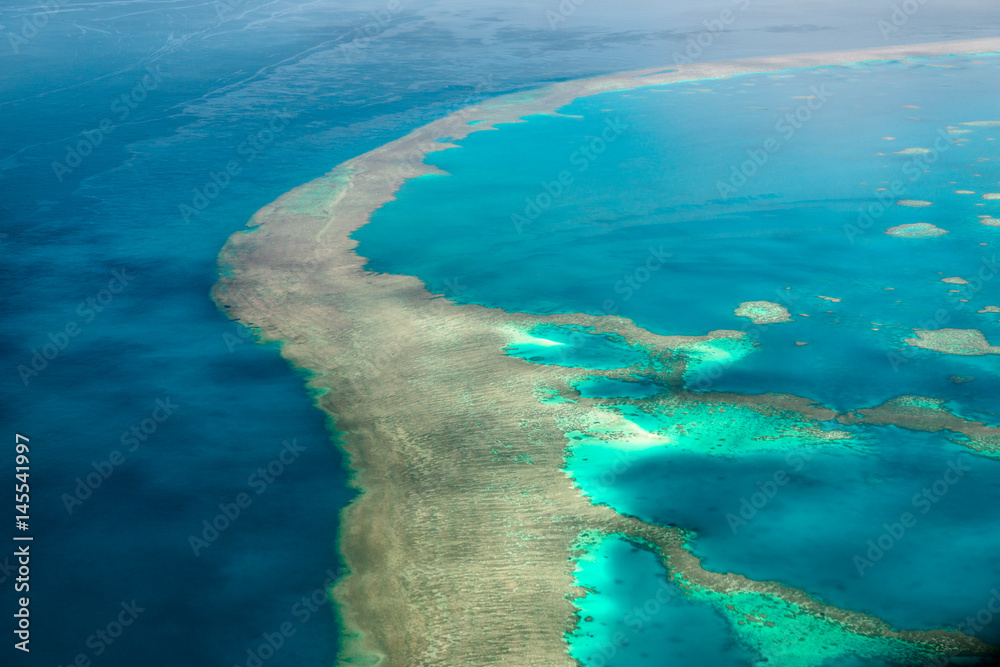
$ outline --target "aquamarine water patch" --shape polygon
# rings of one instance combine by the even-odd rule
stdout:
[[[666,446],[622,450],[595,436],[572,439],[568,473],[592,500],[656,523],[686,527],[697,532],[691,546],[708,570],[739,573],[757,580],[774,580],[800,588],[833,605],[870,613],[902,629],[957,627],[985,607],[1000,576],[1000,564],[993,555],[1000,552],[1000,536],[984,522],[984,512],[1000,503],[1000,461],[978,456],[940,434],[907,431],[896,427],[849,427],[866,447],[795,447],[785,451],[755,451],[739,457],[710,456]],[[993,614],[977,632],[985,641],[1000,642],[1000,620]],[[915,518],[914,525],[899,530],[907,512]]]
[[[631,429],[621,427],[634,425],[651,434],[672,450],[733,457],[764,451],[785,451],[809,448],[843,446],[862,447],[862,443],[854,440],[852,433],[840,428],[835,422],[814,423],[806,421],[797,413],[755,409],[751,406],[704,402],[664,403],[650,402],[597,406],[590,412],[608,415],[604,420],[597,419],[584,431],[605,437],[607,447],[615,447],[615,435],[630,436]]]
[[[695,589],[693,596],[713,603],[724,610],[742,644],[760,656],[756,664],[765,664],[769,667],[815,667],[819,665],[871,664],[925,665],[935,656],[934,652],[898,639],[857,635],[838,623],[802,612],[798,606],[770,596],[752,592],[738,593],[727,595],[705,590]]]
[[[820,665],[922,665],[935,655],[930,651],[897,639],[859,635],[834,622],[802,612],[798,606],[773,597],[751,592],[724,594],[695,587],[685,590],[668,579],[658,556],[623,540],[610,536],[589,549],[577,562],[576,583],[590,592],[578,601],[578,627],[569,637],[571,655],[587,666],[673,665],[809,667]]]
[[[684,372],[684,382],[689,389],[706,389],[712,386],[713,382],[724,375],[726,370],[754,351],[753,342],[748,336],[740,338],[716,338],[678,347],[676,353],[686,359],[687,363]]]
[[[727,456],[737,456],[756,451],[780,450],[841,445],[857,446],[850,432],[838,428],[837,424],[829,422],[817,424],[805,420],[797,413],[755,409],[751,406],[703,402],[675,405],[652,405],[647,412],[661,424],[659,430],[676,442],[679,448]]]
[[[650,380],[641,378],[627,379],[599,377],[591,377],[577,382],[573,385],[583,398],[644,398],[654,395],[659,392],[661,388]]]
[[[665,569],[655,554],[619,539],[609,538],[590,548],[577,562],[576,582],[591,592],[577,601],[579,626],[569,637],[571,655],[588,667],[628,666],[637,664],[670,667],[681,665],[700,665],[706,667],[751,667],[753,655],[735,643],[732,627],[714,602],[693,599],[667,578]]]
[[[630,344],[617,334],[609,333],[595,333],[591,327],[552,325],[541,325],[525,330],[512,330],[510,344],[504,349],[504,353],[535,363],[593,369],[615,369],[631,367],[648,359],[647,352]]]

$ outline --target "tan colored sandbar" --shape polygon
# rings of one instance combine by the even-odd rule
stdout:
[[[787,309],[783,306],[777,303],[766,301],[752,301],[741,303],[734,312],[735,316],[748,318],[755,324],[770,324],[791,321],[791,318]]]
[[[912,430],[932,432],[947,430],[964,435],[968,440],[963,443],[971,449],[985,453],[1000,453],[1000,427],[989,426],[981,422],[961,417],[946,410],[944,400],[917,396],[900,396],[873,408],[854,410],[837,418],[840,423],[851,425],[861,423],[876,425],[895,425]],[[952,381],[958,383],[972,381],[973,377],[951,376]]]
[[[884,232],[888,235],[904,238],[931,238],[944,235],[949,232],[930,223],[911,223],[891,227]]]
[[[944,328],[935,330],[916,330],[916,338],[903,339],[908,345],[947,354],[970,356],[993,354],[1000,354],[1000,346],[991,345],[983,333],[975,329],[965,329]]]
[[[347,633],[341,656],[342,664],[411,667],[417,665],[574,665],[564,635],[574,624],[573,548],[584,531],[623,534],[657,551],[686,582],[720,591],[764,590],[857,632],[925,643],[947,653],[986,654],[994,649],[959,632],[895,632],[876,618],[821,605],[800,590],[704,570],[685,546],[681,530],[649,525],[588,502],[563,472],[566,437],[555,422],[559,411],[579,409],[572,403],[539,403],[533,392],[538,385],[558,386],[578,370],[538,365],[501,354],[512,329],[540,322],[574,323],[616,333],[662,354],[690,339],[657,336],[615,317],[519,315],[432,298],[417,278],[367,273],[348,234],[367,222],[372,211],[391,199],[405,179],[435,171],[422,163],[425,154],[448,147],[437,139],[463,136],[536,113],[550,113],[576,98],[611,90],[798,67],[949,54],[985,53],[1000,49],[1000,40],[977,40],[697,64],[672,73],[635,77],[655,70],[558,83],[532,92],[509,95],[452,114],[337,167],[330,174],[287,193],[254,215],[251,231],[234,234],[220,254],[222,276],[213,293],[218,303],[266,340],[283,342],[281,354],[297,366],[311,371],[318,405],[332,417],[361,495],[343,512],[339,545],[350,572],[333,591]]]

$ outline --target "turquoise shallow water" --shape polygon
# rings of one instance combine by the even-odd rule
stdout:
[[[578,382],[574,387],[586,398],[612,398],[616,397],[643,398],[654,395],[661,390],[657,385],[647,379],[638,378],[631,380],[626,380],[598,377],[594,377]]]
[[[509,355],[526,359],[535,363],[562,365],[594,369],[607,369],[626,368],[644,360],[647,356],[642,350],[630,345],[619,336],[612,334],[599,334],[582,327],[575,327],[544,325],[528,330],[522,340],[517,340],[505,350]]]
[[[750,666],[750,656],[737,643],[730,626],[720,611],[705,602],[693,600],[667,579],[659,560],[651,553],[619,540],[608,540],[599,544],[578,562],[577,582],[595,592],[577,601],[581,623],[572,636],[573,655],[589,667],[638,664],[663,666],[682,664],[700,664],[706,667]]]
[[[786,452],[758,453],[733,458],[654,450],[622,454],[594,441],[575,444],[572,468],[577,481],[594,500],[651,521],[697,530],[693,545],[708,570],[741,573],[757,580],[776,580],[799,586],[832,604],[871,613],[899,627],[911,629],[958,625],[985,605],[1000,577],[1000,564],[995,557],[998,537],[987,517],[1000,500],[999,465],[939,436],[880,426],[867,451],[824,445],[794,448]],[[942,494],[920,495],[943,477],[952,464],[970,469]],[[902,513],[911,512],[917,523],[897,536]],[[1000,641],[1000,634],[994,626],[980,636]],[[615,476],[605,475],[614,460],[622,461]],[[881,538],[883,548],[868,553]]]
[[[581,623],[571,635],[572,655],[590,667],[644,665],[771,665],[777,667],[800,667],[813,664],[840,666],[929,665],[930,653],[896,640],[852,635],[836,624],[801,613],[798,607],[758,593],[717,594],[667,580],[655,555],[610,537],[595,545],[577,563],[576,581],[589,592],[577,601]]]
[[[1000,216],[1000,203],[982,195],[1000,190],[1000,124],[963,124],[1000,119],[995,96],[981,84],[1000,75],[1000,59],[950,58],[813,69],[653,87],[580,99],[560,110],[562,116],[539,116],[470,137],[428,160],[449,175],[415,179],[354,235],[372,270],[415,275],[449,297],[517,312],[618,314],[660,334],[701,334],[717,328],[743,330],[754,344],[691,366],[685,379],[690,389],[758,393],[774,391],[808,397],[839,411],[873,406],[896,396],[914,394],[947,399],[954,413],[996,425],[1000,383],[996,356],[950,356],[905,345],[915,328],[979,328],[993,345],[1000,344],[998,314],[975,312],[1000,301],[995,255],[1000,228],[979,223],[984,216]],[[734,454],[733,443],[703,449],[656,447],[624,453],[629,463],[624,474],[606,474],[624,454],[585,434],[572,434],[571,474],[593,499],[642,518],[695,530],[692,546],[708,568],[786,582],[830,603],[875,614],[898,628],[956,627],[985,607],[1000,579],[1000,539],[991,510],[1000,500],[1000,464],[940,435],[880,427],[854,429],[851,445],[786,440],[784,449]],[[741,302],[773,301],[787,307],[792,321],[758,326],[732,313]],[[781,470],[789,480],[742,524],[729,520]],[[883,233],[892,226],[931,222],[949,233],[933,238],[901,238]],[[638,396],[609,380],[588,380],[578,387],[583,397]],[[964,474],[932,501],[914,499],[957,462]],[[516,355],[538,363],[574,364],[553,349],[530,346]],[[662,418],[633,409],[619,411],[649,432],[671,427]],[[1000,643],[1000,622],[992,617],[973,634]],[[894,525],[906,511],[917,521],[897,539]],[[631,593],[616,589],[603,604],[621,604]],[[599,369],[589,348],[576,365]],[[753,159],[745,180],[732,174]],[[898,199],[931,202],[924,206],[898,205]],[[596,656],[582,637],[573,645]],[[968,283],[941,282],[959,276]]]

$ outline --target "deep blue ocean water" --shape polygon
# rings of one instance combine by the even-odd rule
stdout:
[[[447,292],[445,280],[465,288],[449,297],[517,312],[620,314],[659,334],[701,334],[714,329],[745,330],[757,346],[734,363],[712,364],[686,377],[689,388],[747,393],[779,392],[808,397],[839,411],[870,407],[902,394],[944,398],[955,413],[996,425],[1000,378],[995,356],[955,356],[911,348],[903,342],[918,329],[980,329],[992,344],[1000,344],[997,314],[975,312],[1000,301],[996,255],[1000,232],[979,219],[1000,214],[1000,203],[982,196],[1000,189],[1000,110],[995,92],[982,85],[1000,75],[1000,58],[951,57],[810,69],[662,86],[584,97],[560,109],[561,116],[536,116],[469,137],[428,160],[449,175],[412,180],[355,235],[372,270],[417,275],[435,292]],[[898,628],[962,627],[992,642],[1000,641],[1000,621],[991,613],[982,627],[965,620],[985,607],[1000,583],[999,540],[991,509],[1000,501],[1000,460],[976,454],[944,433],[931,434],[890,427],[851,429],[857,438],[849,444],[799,441],[770,452],[741,453],[737,441],[706,454],[662,446],[634,450],[572,432],[570,473],[593,499],[642,518],[694,530],[693,548],[708,568],[797,586],[828,603],[877,615]],[[572,347],[521,346],[512,348],[528,361],[595,368],[594,355],[589,338]],[[779,302],[791,312],[791,322],[755,326],[732,312],[743,301]],[[901,238],[883,233],[890,227],[929,222],[949,232],[934,238]],[[648,431],[665,425],[638,412],[619,410]],[[590,395],[634,395],[599,382]],[[573,645],[600,662],[583,634]],[[743,509],[743,502],[770,488],[757,507]],[[586,586],[603,578],[584,568],[581,579]],[[915,523],[901,532],[897,525],[908,511]],[[944,277],[963,277],[968,284],[942,283]],[[626,471],[607,475],[625,457]]]

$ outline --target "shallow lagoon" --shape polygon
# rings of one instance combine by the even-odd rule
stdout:
[[[998,317],[975,312],[991,304],[989,284],[949,285],[940,278],[994,272],[992,244],[1000,241],[998,228],[980,224],[977,216],[998,213],[998,204],[981,198],[1000,186],[987,161],[1000,157],[1000,128],[956,125],[996,116],[995,103],[978,83],[1000,73],[998,58],[948,58],[944,69],[926,61],[823,68],[647,88],[583,98],[562,109],[562,116],[538,116],[460,140],[460,147],[432,155],[428,161],[451,175],[413,179],[354,236],[373,270],[416,275],[450,298],[518,311],[620,314],[659,334],[700,334],[722,328],[749,330],[762,345],[757,353],[711,380],[713,388],[754,393],[778,391],[817,398],[840,410],[875,404],[905,392],[953,396],[990,411],[987,396],[1000,390],[995,364],[978,357],[945,357],[902,344],[919,327],[980,328],[993,343],[1000,340]],[[793,321],[756,327],[733,313],[740,302],[766,299],[788,305]],[[782,140],[779,147],[745,184],[724,198],[718,185],[769,139]],[[791,137],[780,122],[824,86],[830,97]],[[583,168],[580,151],[615,117],[628,128]],[[928,221],[950,231],[937,239],[900,239],[882,233],[891,226]],[[926,156],[895,154],[913,147],[932,147],[949,127],[968,133],[946,135],[964,143],[930,155],[937,160],[924,171]],[[889,205],[869,223],[858,210],[902,197],[935,202],[926,208]],[[537,199],[552,202],[525,226],[514,222]],[[542,196],[565,169],[574,181],[553,199]],[[949,386],[953,374],[976,377],[977,385]],[[463,289],[449,290],[445,281],[457,276]],[[883,189],[900,180],[901,197]]]
[[[446,280],[458,275],[465,289],[448,297],[518,312],[620,314],[659,334],[696,334],[719,328],[746,331],[756,346],[694,363],[684,377],[688,388],[749,393],[778,392],[810,397],[838,411],[871,407],[903,393],[945,398],[957,414],[995,424],[1000,381],[995,357],[946,355],[905,345],[916,328],[975,328],[1000,344],[997,315],[977,312],[1000,299],[992,283],[998,230],[979,221],[998,212],[996,202],[982,195],[998,190],[999,128],[972,122],[994,119],[997,107],[978,82],[998,77],[998,58],[951,58],[806,70],[654,87],[581,99],[552,115],[474,135],[428,160],[450,175],[412,180],[355,235],[373,270],[416,275],[443,293]],[[742,451],[732,442],[701,449],[658,445],[626,451],[629,464],[624,474],[605,474],[624,455],[602,440],[571,432],[570,473],[591,498],[642,518],[696,530],[692,546],[708,568],[796,585],[828,603],[873,614],[900,628],[955,627],[984,607],[1000,579],[1000,539],[989,518],[1000,497],[1000,462],[976,454],[946,433],[929,434],[892,427],[855,427],[853,442],[787,442],[781,451]],[[757,299],[786,305],[792,321],[758,326],[733,314],[740,303]],[[892,226],[932,222],[949,233],[933,238],[900,238],[883,233]],[[669,424],[636,409],[618,411],[650,433],[669,433]],[[932,501],[914,499],[956,464],[963,474]],[[789,477],[760,507],[740,510],[781,470]],[[589,159],[583,151],[610,123],[628,127]],[[548,358],[536,348],[522,348],[522,357],[540,363],[597,368],[616,367]],[[734,169],[777,143],[748,179],[731,179]],[[579,388],[582,396],[639,398],[595,380],[600,389]],[[1000,642],[1000,621],[970,631],[989,641]],[[912,512],[917,521],[898,538],[892,534],[903,512]],[[611,606],[628,598],[628,591],[609,586],[606,602]],[[787,120],[804,106],[813,106],[805,123]],[[554,187],[565,169],[573,175],[570,185]],[[575,650],[586,652],[589,640],[574,638]],[[930,206],[895,204],[899,200],[933,202]]]

